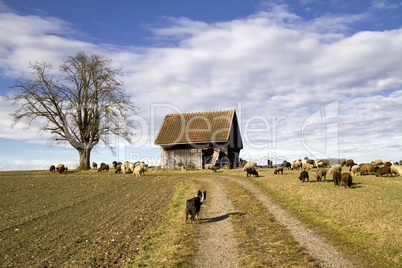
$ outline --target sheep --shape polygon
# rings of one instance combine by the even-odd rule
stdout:
[[[317,181],[322,181],[323,178],[325,182],[326,180],[326,169],[324,168],[318,168],[316,172],[316,175]]]
[[[118,161],[113,161],[112,164],[111,168],[112,167],[114,169],[116,169],[118,165],[117,162]]]
[[[256,165],[256,162],[247,162],[243,167],[243,171],[246,171],[247,168],[252,167],[256,167],[257,163]]]
[[[365,163],[364,163],[359,165],[360,167],[360,175],[362,175],[366,173],[368,173],[368,175],[371,175],[369,174],[374,173],[374,166],[373,164]]]
[[[144,169],[144,167],[138,166],[136,167],[135,167],[133,171],[133,175],[137,177],[138,176],[144,175],[143,174],[145,170]]]
[[[63,165],[59,167],[58,172],[61,174],[65,172],[66,170],[67,172],[67,168]]]
[[[346,164],[346,159],[341,159],[340,163],[342,167],[343,166]]]
[[[400,176],[402,176],[402,167],[399,165],[394,164],[394,165],[391,166],[391,172],[396,174]]]
[[[290,169],[291,165],[290,162],[289,162],[285,160],[284,160],[282,164],[283,168],[285,168]]]
[[[392,173],[390,167],[386,166],[380,168],[376,171],[375,175],[376,177],[381,176],[381,177],[385,174],[390,174],[392,177]]]
[[[307,179],[308,183],[309,181],[309,175],[307,171],[303,171],[300,173],[299,180],[303,182]]]
[[[49,168],[50,173],[51,172],[55,172],[56,170],[55,166],[53,165],[52,164]]]
[[[330,167],[330,164],[328,159],[318,159],[316,162],[316,166],[319,167]]]
[[[348,159],[350,160],[347,160],[345,165],[347,166],[345,167],[349,167],[355,165],[355,163],[352,159]]]
[[[122,165],[121,164],[119,165],[115,168],[115,173],[117,173],[122,172],[122,168],[121,170]]]
[[[97,163],[96,162],[92,162],[92,167],[93,169],[97,169]]]
[[[342,165],[338,164],[340,165],[335,165],[330,168],[328,172],[328,174],[331,174],[336,171],[341,172],[342,172]]]
[[[353,166],[352,166],[350,170],[353,176],[357,176],[358,173],[359,177],[361,175],[360,170],[360,166],[356,165],[355,165]]]
[[[291,170],[296,169],[298,170],[302,168],[302,162],[301,160],[297,160],[293,162],[291,162]]]
[[[278,167],[274,169],[274,174],[279,174],[279,173],[283,174],[283,167],[281,166]]]
[[[256,169],[254,168],[256,167],[249,167],[245,170],[247,170],[247,174],[246,176],[248,177],[252,175],[254,175],[256,177],[260,176],[259,175]]]
[[[55,167],[56,171],[58,172],[61,167],[65,167],[64,166],[63,164],[57,164]]]
[[[384,163],[384,167],[385,166],[391,167],[393,163],[391,162],[393,161],[388,161]]]
[[[130,169],[130,165],[131,163],[127,161],[126,162],[125,161],[123,165],[122,163],[121,169],[124,175],[126,172],[130,172],[134,171]]]
[[[98,172],[103,171],[109,171],[109,165],[103,163],[103,165],[102,165],[98,168]]]
[[[309,171],[311,168],[311,164],[310,164],[306,162],[304,164],[303,162],[302,169],[305,170]]]
[[[374,166],[379,166],[383,164],[384,164],[383,160],[379,159],[373,161],[370,163]]]
[[[345,186],[351,187],[352,185],[352,177],[350,173],[348,172],[343,172],[342,174],[341,172],[341,177],[340,186],[344,185],[345,189],[347,187]]]
[[[338,171],[334,171],[333,175],[333,179],[334,183],[335,186],[340,185],[341,179],[341,172]]]

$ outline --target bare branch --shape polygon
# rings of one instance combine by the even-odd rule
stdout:
[[[49,131],[54,142],[67,142],[76,149],[89,151],[101,141],[113,151],[112,144],[109,144],[107,135],[118,135],[130,143],[134,122],[129,117],[135,113],[136,107],[126,93],[119,78],[122,70],[111,67],[111,60],[99,55],[93,55],[89,56],[82,52],[72,56],[68,57],[60,67],[61,75],[55,77],[51,75],[52,65],[45,63],[36,63],[29,66],[32,70],[30,79],[18,81],[13,87],[18,93],[12,98],[14,104],[20,105],[12,115],[14,117],[13,126],[26,119],[26,127],[30,128],[34,121],[44,122],[39,128],[41,133]]]

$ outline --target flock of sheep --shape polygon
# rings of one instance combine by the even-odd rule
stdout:
[[[285,161],[274,170],[274,174],[283,174],[283,169],[287,168],[292,169],[301,170],[299,180],[303,182],[309,181],[309,175],[308,171],[312,168],[316,168],[316,172],[315,176],[318,181],[326,180],[327,171],[326,168],[329,167],[328,174],[333,174],[333,179],[334,185],[342,185],[351,187],[352,183],[352,176],[358,176],[366,174],[370,175],[373,174],[377,177],[385,175],[391,176],[396,175],[402,176],[402,160],[398,162],[381,160],[380,159],[367,163],[356,164],[352,159],[348,160],[342,159],[339,164],[331,166],[327,159],[320,159],[316,161],[315,160],[304,160],[298,160],[291,162]],[[349,172],[342,172],[343,167],[349,168]]]
[[[63,164],[58,164],[55,166],[56,165],[52,165],[49,167],[49,171],[51,172],[55,172],[64,173],[68,171],[68,167]]]
[[[402,176],[402,160],[398,162],[381,160],[380,159],[367,163],[356,164],[352,159],[348,160],[342,159],[339,164],[333,165],[331,167],[329,160],[325,159],[313,160],[304,159],[306,160],[297,160],[289,162],[285,160],[283,163],[274,168],[274,174],[283,174],[284,169],[300,170],[299,180],[303,182],[308,181],[309,183],[309,172],[312,168],[316,168],[315,176],[318,181],[326,180],[326,174],[332,174],[334,185],[342,185],[351,187],[352,183],[352,176],[358,176],[366,174],[370,175],[373,174],[378,177],[384,175],[393,176],[394,174]],[[133,163],[128,161],[121,163],[113,160],[112,167],[116,173],[133,173],[134,176],[142,176],[149,166],[143,162],[137,162]],[[256,162],[248,162],[244,161],[242,164],[243,171],[247,171],[247,177],[253,175],[257,177],[259,176]],[[51,165],[49,169],[50,172],[55,172],[64,173],[68,171],[68,168],[62,164],[55,165]],[[101,163],[99,169],[97,164],[93,161],[92,168],[97,170],[98,172],[109,171],[110,168],[108,164]],[[211,170],[216,172],[218,168],[211,164],[207,164],[203,167],[207,170]],[[223,168],[228,169],[232,168],[232,164],[226,164]],[[346,167],[349,171],[347,172],[342,172],[342,167]],[[329,168],[328,172],[325,168]]]
[[[144,174],[148,167],[148,165],[143,162],[138,162],[132,163],[127,161],[123,163],[115,161],[113,161],[112,166],[112,167],[115,171],[115,173],[133,173],[135,177],[136,176],[141,176]],[[62,164],[55,165],[57,166],[52,165],[49,167],[49,171],[52,172],[56,172],[63,173],[68,171],[68,168],[66,167]],[[102,163],[100,164],[99,169],[97,163],[93,162],[92,164],[92,168],[97,170],[99,172],[105,172],[109,171],[110,168],[108,164]]]

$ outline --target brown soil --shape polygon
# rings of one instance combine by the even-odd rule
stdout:
[[[157,224],[166,209],[174,190],[171,183],[164,180],[155,178],[151,180],[147,178],[135,179],[131,177],[119,177],[115,176],[108,187],[96,188],[96,182],[92,180],[92,186],[81,190],[77,189],[77,200],[71,203],[65,202],[59,205],[55,203],[30,212],[25,221],[22,216],[10,211],[1,211],[15,214],[13,218],[19,218],[16,224],[5,226],[0,230],[0,243],[1,247],[0,262],[2,267],[102,267],[123,266],[136,252],[143,235],[148,229]],[[56,195],[63,196],[68,190],[68,180],[75,180],[65,176],[50,182],[57,186],[58,193],[54,193],[53,197],[46,197],[38,195],[26,196],[20,196],[20,202],[32,202],[36,204],[44,202],[50,198],[57,199]],[[18,189],[6,189],[14,195],[18,195]],[[45,188],[48,179],[44,178],[40,186]],[[18,185],[28,185],[28,177],[26,182],[22,181]],[[70,192],[64,196],[71,196]],[[8,218],[9,223],[14,222]],[[36,182],[42,179],[37,178]],[[82,179],[84,184],[86,179]]]

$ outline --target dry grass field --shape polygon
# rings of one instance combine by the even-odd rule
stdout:
[[[402,177],[385,177],[379,178],[369,175],[353,178],[353,188],[334,187],[331,177],[328,182],[317,182],[313,177],[314,171],[310,172],[310,183],[301,183],[298,179],[299,171],[285,171],[285,175],[274,175],[271,169],[259,169],[260,177],[247,177],[241,170],[220,170],[216,173],[201,171],[182,172],[178,171],[167,171],[147,172],[144,177],[135,178],[130,174],[99,173],[92,171],[63,174],[55,174],[45,171],[0,172],[0,262],[2,267],[53,266],[149,266],[182,267],[190,264],[194,254],[195,239],[198,234],[197,224],[184,224],[185,200],[195,194],[196,190],[206,188],[197,178],[204,176],[226,175],[251,181],[280,204],[328,239],[330,243],[343,250],[356,262],[367,267],[401,267],[402,211],[400,207],[402,200]],[[268,251],[258,241],[258,235],[252,232],[252,226],[262,226],[267,219],[272,223],[271,216],[243,218],[234,215],[234,229],[242,241],[254,241],[253,246],[240,244],[243,253],[251,255],[242,257],[242,266],[258,261],[258,255]],[[274,258],[276,264],[284,266],[298,265],[298,259],[304,258],[312,267],[317,265],[287,236],[285,228],[264,227],[267,235],[272,234],[272,245],[278,244],[275,237],[287,240],[280,245],[270,247],[269,252]],[[237,210],[244,212],[251,206],[255,215],[258,204],[243,190],[232,184],[229,190]],[[246,207],[244,200],[249,200]]]
[[[299,171],[284,170],[284,175],[274,175],[270,169],[260,169],[260,177],[250,179],[265,190],[267,194],[275,199],[294,214],[324,235],[330,238],[332,244],[352,255],[359,262],[365,266],[380,267],[402,267],[402,211],[401,207],[402,201],[402,177],[376,177],[372,175],[354,176],[351,189],[333,185],[332,176],[327,176],[328,182],[317,182],[314,169],[309,172],[310,183],[303,183],[298,180]]]

